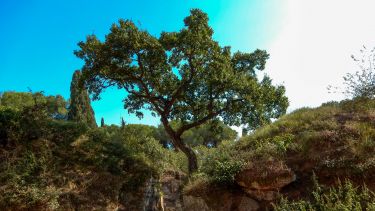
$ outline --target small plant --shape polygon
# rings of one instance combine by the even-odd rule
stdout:
[[[315,189],[312,193],[312,201],[299,200],[301,201],[290,201],[284,198],[280,200],[279,204],[275,205],[274,207],[276,211],[287,211],[291,210],[296,211],[308,211],[319,210],[340,211],[363,210],[375,210],[375,194],[369,190],[366,186],[361,188],[354,187],[350,181],[346,181],[343,185],[340,181],[337,187],[328,189],[328,191],[324,191],[322,187],[316,183]]]
[[[346,95],[350,98],[361,98],[374,99],[375,95],[375,56],[374,52],[375,48],[370,50],[363,46],[363,49],[360,50],[361,56],[359,57],[352,55],[352,59],[356,62],[360,69],[354,73],[348,73],[343,77],[344,83],[345,88],[343,89],[342,93]],[[329,92],[336,93],[338,92],[339,88],[330,85],[328,88]]]

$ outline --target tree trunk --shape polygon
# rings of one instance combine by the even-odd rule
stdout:
[[[178,148],[187,156],[188,160],[188,166],[189,174],[191,174],[197,171],[198,169],[197,157],[194,151],[189,147],[183,143],[180,137],[176,137],[175,143],[176,142]]]
[[[177,135],[175,131],[170,126],[166,117],[162,117],[161,120],[168,135],[169,135],[173,142],[174,147],[179,149],[187,156],[188,160],[188,166],[189,174],[191,174],[197,171],[198,169],[197,157],[193,150],[190,147],[183,143],[182,139],[181,138],[181,134],[179,135]]]

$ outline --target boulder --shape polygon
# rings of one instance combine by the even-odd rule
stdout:
[[[241,172],[237,174],[235,179],[236,183],[242,187],[245,192],[255,199],[262,201],[270,201],[275,200],[278,195],[279,190],[289,184],[296,180],[296,176],[292,170],[286,166],[284,162],[280,161],[271,160],[264,162],[253,162],[247,165]]]

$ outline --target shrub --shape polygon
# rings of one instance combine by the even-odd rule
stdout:
[[[224,142],[217,147],[219,148],[214,148],[207,150],[207,154],[202,157],[202,165],[200,171],[201,172],[207,175],[210,180],[215,183],[229,185],[233,184],[236,174],[241,170],[244,163],[241,159],[237,159],[233,156],[232,152],[233,142]]]
[[[322,187],[316,185],[315,189],[312,193],[312,201],[299,200],[301,201],[290,201],[284,198],[276,205],[274,207],[276,211],[287,211],[291,210],[296,211],[319,210],[340,211],[363,210],[375,210],[375,194],[365,187],[359,188],[354,187],[350,181],[347,181],[343,184],[339,183],[339,185],[335,188],[330,188],[328,191],[324,192]]]
[[[19,117],[20,113],[15,109],[10,108],[8,107],[0,106],[0,144],[4,146],[5,146],[10,142],[19,139]]]
[[[348,73],[343,77],[344,81],[344,87],[342,93],[353,99],[360,98],[374,99],[375,95],[375,70],[374,72],[375,64],[375,56],[374,52],[375,48],[369,50],[365,47],[359,51],[361,52],[360,58],[355,57],[357,56],[352,55],[352,59],[358,64],[359,70],[354,73]],[[328,88],[329,92],[336,93],[341,88],[337,87],[330,86]]]

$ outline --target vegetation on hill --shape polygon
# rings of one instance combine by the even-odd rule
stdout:
[[[273,206],[276,211],[287,211],[291,210],[296,211],[303,211],[326,210],[332,211],[349,210],[375,210],[375,196],[374,192],[370,191],[366,186],[362,187],[354,187],[352,183],[348,180],[343,183],[343,185],[340,181],[336,187],[325,188],[320,186],[316,182],[316,186],[311,195],[312,195],[311,200],[306,200],[290,201],[284,198],[276,205]]]
[[[181,153],[166,149],[156,140],[152,137],[152,131],[149,126],[139,125],[127,125],[122,128],[117,126],[90,129],[86,124],[54,119],[47,115],[46,107],[38,104],[19,110],[4,106],[0,107],[0,125],[1,132],[0,139],[3,145],[0,146],[0,210],[33,210],[58,209],[67,210],[114,209],[118,207],[127,207],[131,204],[136,207],[143,203],[139,198],[131,199],[131,195],[139,195],[140,189],[149,178],[158,178],[161,173],[169,169],[178,169],[182,166],[186,166],[186,161]]]
[[[277,183],[281,178],[280,172],[292,173],[296,175],[291,185],[279,189],[282,196],[292,200],[288,205],[287,200],[283,200],[280,210],[301,210],[321,210],[317,206],[339,209],[340,205],[335,208],[329,203],[346,203],[349,210],[361,203],[362,207],[373,207],[374,200],[368,200],[368,194],[373,194],[365,189],[355,187],[364,185],[371,190],[375,190],[375,182],[372,176],[375,171],[375,158],[374,154],[375,144],[375,101],[371,99],[359,98],[357,99],[326,103],[317,108],[302,108],[282,117],[273,123],[265,126],[255,131],[250,135],[241,138],[238,142],[219,145],[219,148],[209,149],[201,157],[202,166],[185,189],[188,194],[197,194],[213,185],[226,189],[241,189],[239,181],[244,178],[240,174],[245,174],[246,179],[265,187]],[[329,192],[308,192],[315,187],[311,179],[315,173],[321,187],[335,187],[341,181],[351,180],[351,182]],[[342,191],[350,187],[353,198],[344,198]],[[293,200],[305,200],[295,204]],[[370,204],[364,206],[362,202],[364,200]],[[353,204],[345,200],[353,199]]]

